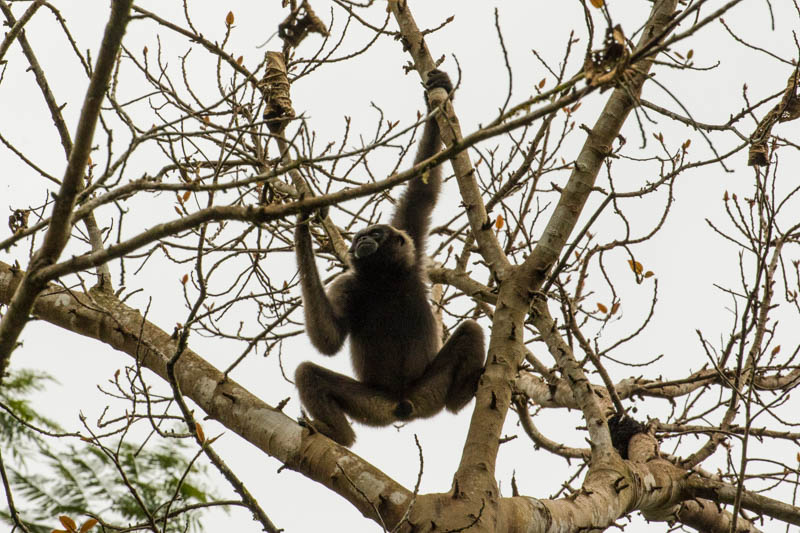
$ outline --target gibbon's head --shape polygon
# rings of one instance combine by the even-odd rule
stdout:
[[[415,258],[415,249],[413,241],[405,231],[399,230],[389,225],[380,224],[367,227],[355,234],[349,252],[351,262],[356,271],[368,273],[376,269],[402,271],[414,268]]]

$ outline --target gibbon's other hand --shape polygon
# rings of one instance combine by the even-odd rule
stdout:
[[[447,73],[438,69],[433,69],[428,74],[427,81],[425,85],[427,91],[430,91],[436,88],[442,88],[449,94],[453,92],[453,85]]]

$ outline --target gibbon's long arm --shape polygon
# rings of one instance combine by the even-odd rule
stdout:
[[[300,214],[295,230],[295,243],[296,257],[301,280],[301,286],[306,326],[306,331],[313,345],[324,355],[333,355],[340,350],[348,333],[348,326],[342,307],[345,301],[344,290],[349,279],[349,274],[343,274],[329,287],[327,295],[320,280],[313,251],[307,216]],[[337,302],[336,306],[331,302]]]
[[[482,372],[485,358],[483,330],[474,320],[463,321],[442,347],[440,341],[440,330],[428,299],[424,244],[429,228],[431,214],[441,187],[441,169],[433,168],[423,176],[410,181],[393,217],[392,225],[373,225],[356,233],[349,260],[350,270],[339,276],[325,292],[316,267],[307,217],[301,216],[295,231],[295,242],[308,336],[318,350],[327,355],[337,353],[348,334],[355,379],[332,371],[310,362],[304,362],[296,368],[295,381],[302,403],[310,416],[309,426],[345,446],[353,445],[356,436],[347,418],[369,425],[385,426],[399,420],[430,417],[445,408],[456,413],[473,398]],[[427,120],[415,160],[419,162],[436,153],[441,145],[438,127],[435,121]],[[442,88],[450,92],[453,88],[446,73],[434,69],[428,75],[427,90]]]
[[[417,260],[425,255],[425,243],[430,223],[430,216],[437,200],[442,181],[442,172],[441,165],[437,165],[421,177],[415,178],[410,181],[399,202],[392,220],[391,225],[407,232],[415,244]],[[426,121],[414,161],[415,165],[439,152],[442,144],[438,125],[435,118],[431,117]],[[428,91],[437,88],[444,88],[447,92],[452,92],[452,84],[445,73],[437,70],[429,72],[426,87]]]

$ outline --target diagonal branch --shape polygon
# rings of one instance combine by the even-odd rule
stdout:
[[[33,15],[46,0],[35,0],[28,8],[18,20],[12,22],[13,16],[9,17],[11,13],[6,4],[4,2],[2,5],[4,13],[12,25],[11,29],[8,31],[0,45],[0,62],[5,55],[5,54],[22,30],[25,24],[31,19]]]
[[[41,269],[56,262],[70,236],[72,212],[76,196],[81,189],[101,104],[116,61],[116,57],[128,22],[132,0],[118,0],[112,4],[111,14],[104,33],[97,62],[86,94],[75,137],[62,183],[54,204],[51,223],[45,235],[41,248],[34,254],[27,272],[10,303],[8,310],[0,323],[0,376],[4,375],[12,351],[33,307],[36,298],[46,285],[46,281],[39,274]]]
[[[619,133],[629,113],[637,104],[637,100],[655,57],[648,55],[631,65],[629,83],[614,90],[575,160],[574,168],[542,235],[532,253],[517,274],[518,282],[529,291],[540,290],[550,270],[557,262],[560,255],[576,225],[591,192],[602,164],[610,152],[612,143]],[[677,4],[676,0],[667,0],[654,3],[653,10],[635,51],[651,47],[654,36],[665,38],[663,30],[671,20]]]
[[[472,232],[481,250],[482,255],[494,273],[502,280],[510,274],[510,264],[504,254],[495,234],[493,233],[475,176],[475,172],[467,151],[461,151],[451,156],[451,162],[466,211]],[[436,67],[422,35],[414,19],[406,2],[390,2],[389,6],[400,28],[404,43],[413,59],[416,70],[425,82],[428,72]],[[458,119],[453,110],[452,103],[448,101],[443,104],[442,111],[437,117],[442,139],[447,148],[463,139]]]
[[[20,44],[34,74],[58,133],[68,162],[73,149],[73,144],[65,121],[62,112],[62,106],[58,105],[46,78],[45,74],[23,31],[19,36]],[[88,212],[82,219],[88,234],[92,249],[96,251],[102,250],[103,246],[102,234],[95,219],[93,212]],[[12,31],[24,21],[26,17],[30,17],[41,2],[37,2],[31,5],[20,20],[15,23],[12,12],[4,1],[0,0],[0,7],[9,22],[15,25]],[[109,291],[111,287],[111,277],[109,268],[106,264],[97,266],[97,273]],[[77,186],[83,190],[83,178]],[[0,48],[0,59],[2,56],[3,50]]]
[[[377,520],[376,507],[387,524],[401,520],[413,494],[375,467],[345,448],[331,445],[330,440],[318,434],[310,435],[292,419],[270,406],[229,378],[190,349],[186,347],[174,369],[175,379],[183,395],[195,402],[206,414],[289,468],[323,485],[346,499],[365,515]],[[169,381],[167,366],[179,343],[171,335],[145,319],[138,311],[123,304],[112,294],[95,288],[88,294],[48,285],[37,298],[32,314],[37,318],[78,334],[98,340],[131,357],[164,380]],[[8,303],[24,277],[24,273],[0,261],[0,303]],[[357,480],[355,486],[341,475],[342,470],[352,480]]]

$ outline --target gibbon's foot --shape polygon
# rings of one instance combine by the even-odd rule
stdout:
[[[428,77],[425,86],[427,91],[430,91],[436,88],[441,88],[448,92],[449,95],[453,90],[453,85],[447,73],[438,69],[433,69],[428,73]]]
[[[480,377],[483,373],[483,368],[481,367],[469,373],[462,373],[456,376],[446,399],[445,406],[450,412],[455,413],[459,412],[475,395]]]
[[[301,409],[300,415],[297,419],[297,423],[302,427],[309,429],[311,433],[319,432],[313,424],[311,420],[306,413],[305,410]]]
[[[405,399],[400,401],[394,411],[394,415],[396,416],[398,420],[409,420],[414,412],[414,405],[412,401]]]
[[[322,434],[341,445],[347,447],[351,447],[355,441],[355,435],[351,428],[346,428],[350,431],[337,432],[330,426],[320,420],[313,420],[308,417],[304,410],[301,410],[301,415],[297,420],[299,425],[308,429],[311,434],[318,433]]]

